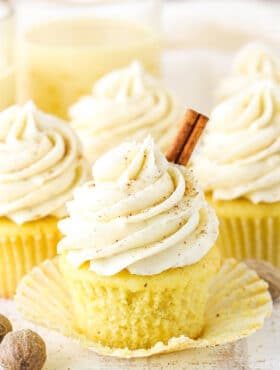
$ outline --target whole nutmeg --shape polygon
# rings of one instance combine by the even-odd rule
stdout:
[[[12,331],[12,326],[9,320],[4,316],[0,314],[0,344],[6,334]]]
[[[46,347],[44,342],[42,338],[36,333],[31,330],[27,329],[14,332],[8,333],[3,340],[0,346],[0,368],[7,370],[41,370],[46,360]]]

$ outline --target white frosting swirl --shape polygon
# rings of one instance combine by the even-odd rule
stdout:
[[[30,102],[23,107],[13,106],[0,113],[0,216],[4,216],[20,224],[50,215],[61,217],[66,215],[65,202],[71,199],[73,188],[87,180],[87,167],[85,161],[82,157],[79,140],[70,127],[64,122],[54,117],[41,112]]]
[[[84,146],[86,155],[89,160],[93,162],[108,150],[128,139],[138,140],[142,140],[150,133],[160,148],[165,152],[168,148],[177,131],[178,127],[183,116],[184,110],[182,106],[172,94],[164,88],[159,80],[146,73],[138,62],[134,62],[128,67],[114,71],[99,80],[95,85],[91,96],[83,97],[68,111],[72,121],[72,127],[76,130],[82,141]]]
[[[239,92],[250,85],[254,81],[262,79],[268,79],[280,84],[280,57],[270,48],[260,43],[251,43],[240,50],[235,59],[232,70],[231,76],[224,79],[217,90],[217,96],[218,100],[222,100],[231,96],[234,94]]]
[[[208,132],[204,137],[200,151],[193,161],[200,182],[206,191],[212,191],[215,199],[234,199],[242,197],[249,199],[254,203],[265,202],[269,203],[280,201],[280,87],[271,81],[259,81],[249,87],[245,91],[238,94],[219,105],[213,112],[208,127]]]
[[[152,139],[148,137],[142,145],[134,142],[125,143],[109,152],[97,161],[93,169],[93,176],[94,180],[75,190],[73,201],[68,204],[70,217],[59,223],[60,230],[66,235],[59,244],[59,253],[66,252],[68,258],[76,267],[87,261],[90,261],[89,269],[101,275],[113,275],[126,268],[133,274],[144,275],[156,274],[168,269],[193,264],[200,260],[214,244],[217,236],[218,228],[217,220],[214,212],[205,201],[203,193],[198,187],[188,169],[168,162],[163,155],[155,146]]]

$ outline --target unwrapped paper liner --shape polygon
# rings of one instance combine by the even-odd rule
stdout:
[[[232,259],[225,260],[220,271],[211,284],[210,295],[206,311],[206,321],[204,330],[201,336],[195,340],[182,336],[170,339],[167,344],[160,342],[148,349],[131,350],[127,348],[118,349],[106,347],[100,344],[87,340],[84,336],[77,332],[73,326],[73,315],[71,311],[71,299],[62,276],[59,271],[57,258],[43,262],[40,266],[36,267],[27,275],[23,279],[18,289],[15,299],[18,309],[26,319],[77,340],[84,346],[102,355],[124,358],[148,357],[156,354],[172,352],[192,348],[198,348],[214,346],[234,342],[253,333],[263,325],[265,317],[269,316],[272,311],[272,303],[267,284],[253,271],[244,264]]]

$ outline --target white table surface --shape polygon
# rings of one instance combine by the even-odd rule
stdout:
[[[8,317],[12,322],[15,329],[26,328],[30,328],[38,332],[45,340],[47,347],[47,361],[43,370],[158,370],[198,370],[202,369],[211,370],[276,370],[280,369],[280,355],[279,351],[280,335],[280,302],[274,306],[274,310],[273,314],[270,318],[266,319],[265,326],[250,337],[233,344],[213,348],[189,350],[143,359],[124,360],[100,356],[86,349],[81,347],[78,343],[59,334],[31,324],[23,320],[17,311],[13,302],[5,300],[0,300],[0,312]]]

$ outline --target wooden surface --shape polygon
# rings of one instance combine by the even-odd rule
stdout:
[[[230,345],[206,349],[191,350],[144,359],[130,360],[122,360],[100,356],[88,350],[83,348],[77,343],[58,334],[33,325],[23,320],[17,312],[13,302],[5,300],[0,300],[0,312],[8,317],[13,323],[15,329],[23,328],[31,328],[39,332],[47,343],[48,359],[44,370],[155,370],[194,370],[207,369],[212,370],[216,369],[223,370],[276,370],[280,369],[280,301],[274,305],[274,312],[272,316],[266,320],[265,326],[249,338]]]

